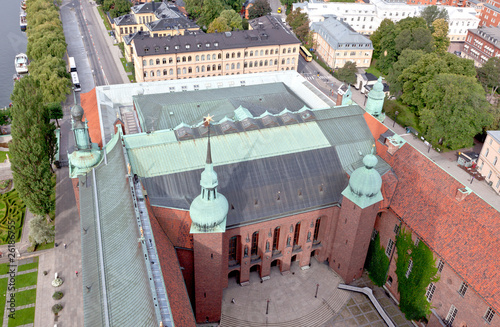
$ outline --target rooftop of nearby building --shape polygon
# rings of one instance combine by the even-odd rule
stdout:
[[[198,28],[198,25],[186,18],[181,16],[182,17],[168,18],[162,18],[152,22],[146,24],[146,26],[151,32],[169,30],[174,30],[194,28]]]
[[[132,7],[131,9],[134,13],[138,14],[149,13],[154,13],[154,12],[162,7],[166,7],[166,4],[163,2],[158,2],[153,1],[149,2],[145,2],[147,3],[137,5]]]
[[[487,131],[487,134],[491,136],[496,142],[500,143],[500,130],[496,130],[494,131]]]
[[[500,8],[494,6],[488,3],[484,3],[484,6],[487,8],[492,10],[496,12],[500,12]]]
[[[347,24],[332,17],[327,17],[324,21],[312,23],[311,30],[317,33],[334,49],[361,49],[372,50],[373,48],[372,43],[370,39],[356,32]]]
[[[496,45],[500,42],[500,27],[481,27],[483,28],[474,29],[470,29],[469,32],[481,37],[483,39]]]
[[[135,18],[135,15],[131,14],[127,14],[125,15],[124,15],[114,18],[114,24],[118,26],[132,25],[136,25],[138,24]]]
[[[261,28],[245,31],[236,31],[220,33],[195,33],[188,35],[181,35],[152,38],[137,39],[133,41],[136,52],[138,56],[148,56],[192,52],[251,47],[252,46],[266,46],[296,44],[300,44],[299,40],[275,18],[266,18],[267,19],[272,19],[277,23],[271,26],[269,25],[259,25]]]

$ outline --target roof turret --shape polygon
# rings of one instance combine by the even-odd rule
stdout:
[[[382,117],[382,110],[385,98],[384,87],[382,81],[382,77],[379,77],[377,81],[374,85],[372,89],[368,94],[368,97],[365,110],[372,115],[377,118]]]
[[[211,154],[210,135],[210,123],[213,119],[210,115],[204,118],[204,123],[208,128],[207,158],[204,171],[201,174],[200,187],[201,185],[201,194],[196,197],[191,204],[190,209],[190,215],[192,222],[190,233],[206,233],[225,232],[226,220],[229,206],[226,198],[217,191],[218,182],[217,173],[214,171]]]

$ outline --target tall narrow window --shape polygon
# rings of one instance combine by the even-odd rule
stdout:
[[[236,261],[237,242],[237,236],[233,236],[235,237],[230,238],[229,243],[229,247],[228,258],[229,262],[234,261]]]
[[[280,227],[276,227],[274,231],[273,240],[273,251],[276,250],[278,250],[279,239],[280,235]]]
[[[492,320],[495,314],[495,311],[490,307],[489,307],[486,312],[483,318],[489,323],[491,323]]]
[[[386,254],[389,258],[391,256],[393,247],[394,245],[394,241],[391,239],[389,239],[386,249]]]
[[[409,276],[411,273],[413,266],[413,262],[411,258],[409,261],[407,270],[405,275],[407,279],[408,277],[409,279]]]
[[[441,258],[438,263],[438,264],[437,268],[439,273],[441,273],[444,267],[444,262]]]
[[[299,240],[300,230],[300,222],[298,222],[295,227],[294,239],[293,244],[294,246],[298,244]]]
[[[319,231],[320,226],[321,218],[317,218],[315,224],[313,239],[314,242],[316,242],[318,241]]]
[[[426,293],[426,297],[428,302],[431,302],[432,300],[433,295],[435,291],[436,287],[434,284],[435,283],[430,283]]]
[[[259,234],[258,232],[254,232],[252,235],[251,251],[251,255],[257,255],[258,251],[258,244]]]
[[[468,288],[468,284],[467,284],[464,282],[463,281],[458,291],[459,294],[463,297],[464,297],[466,293]]]
[[[458,312],[458,309],[453,305],[451,305],[450,309],[446,318],[446,323],[447,325],[452,326],[453,323],[456,316]]]

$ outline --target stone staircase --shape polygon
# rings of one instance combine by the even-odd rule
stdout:
[[[223,314],[221,317],[220,326],[223,327],[260,327],[264,326],[277,327],[316,327],[321,326],[329,320],[339,314],[344,306],[351,297],[350,293],[346,291],[336,291],[327,300],[323,299],[323,303],[321,305],[305,315],[295,319],[279,322],[271,322],[263,323],[262,321],[254,322],[242,320],[235,317],[231,317]]]

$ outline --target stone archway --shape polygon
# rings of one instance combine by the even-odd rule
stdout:
[[[275,271],[279,271],[281,274],[282,268],[282,261],[280,259],[276,259],[271,262],[271,272],[272,274],[273,270]]]
[[[250,267],[250,282],[255,282],[259,281],[260,283],[261,275],[261,268],[260,264],[256,264]]]
[[[238,270],[232,270],[228,275],[228,285],[235,284],[239,284],[240,282],[240,271]]]

